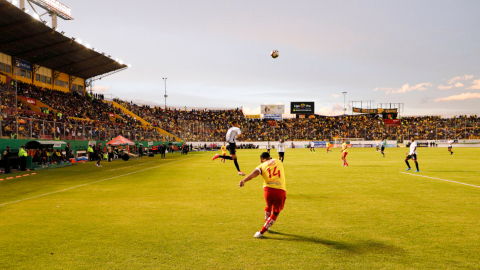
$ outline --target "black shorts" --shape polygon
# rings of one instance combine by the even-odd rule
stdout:
[[[385,147],[383,145],[381,148],[381,151],[384,151]]]
[[[406,159],[408,160],[411,159],[416,161],[417,159],[417,155],[415,154],[411,155],[408,155]]]
[[[452,148],[452,146],[448,146],[448,150],[451,150]]]
[[[279,152],[278,155],[279,153],[279,157],[284,157],[284,152]]]
[[[229,147],[228,148],[230,155],[235,155],[236,153],[236,144],[234,143],[229,143]]]

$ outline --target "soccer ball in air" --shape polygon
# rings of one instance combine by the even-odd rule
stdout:
[[[273,58],[277,58],[279,55],[279,54],[278,50],[273,50],[271,53],[271,57]]]

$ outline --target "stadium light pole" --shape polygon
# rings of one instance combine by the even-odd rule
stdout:
[[[167,109],[167,105],[166,101],[167,97],[166,90],[166,83],[167,77],[163,77],[165,78],[161,78],[164,80],[165,90],[164,99],[165,97],[165,112]]]
[[[345,100],[347,92],[342,92],[342,93],[344,96],[344,116],[346,113]]]

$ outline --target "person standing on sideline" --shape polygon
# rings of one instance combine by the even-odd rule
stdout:
[[[414,137],[411,137],[410,150],[407,157],[406,156],[405,163],[407,164],[408,168],[406,171],[412,170],[408,161],[410,159],[411,159],[415,162],[416,168],[417,170],[414,172],[419,172],[419,168],[417,160],[417,141],[416,143]]]
[[[161,146],[160,150],[161,154],[161,158],[165,158],[166,148],[166,146],[164,142]]]
[[[10,148],[10,146],[7,146],[7,147],[3,154],[5,170],[5,173],[11,173],[11,165],[10,158],[12,155]]]
[[[113,151],[113,147],[112,145],[108,145],[107,148],[108,158],[108,162],[112,162],[114,155]]]
[[[263,187],[266,204],[265,213],[265,223],[261,230],[255,233],[254,238],[261,238],[266,231],[268,231],[277,219],[285,204],[286,196],[286,188],[285,173],[283,163],[277,160],[271,158],[267,152],[265,152],[260,155],[260,160],[262,164],[256,167],[252,173],[239,182],[239,188],[243,187],[245,183],[262,174],[264,181]]]
[[[285,144],[283,139],[280,139],[280,140],[277,146],[277,151],[279,155],[279,159],[282,163],[284,162],[285,148]]]
[[[96,150],[97,160],[98,160],[96,164],[97,167],[102,167],[100,163],[103,157],[103,152],[101,143],[100,142],[97,146]]]
[[[232,127],[228,130],[226,136],[226,140],[229,144],[229,148],[230,156],[226,156],[226,155],[221,156],[217,154],[212,158],[212,161],[218,158],[227,159],[233,160],[234,163],[238,172],[238,175],[242,176],[246,175],[240,170],[237,160],[236,151],[236,141],[237,135],[240,139],[241,135],[241,131],[239,127],[239,124],[237,120],[232,121]]]
[[[89,145],[88,149],[87,150],[88,157],[88,161],[93,161],[93,151],[94,153],[92,146],[93,145]]]
[[[22,171],[26,171],[26,167],[27,159],[28,154],[25,149],[25,145],[22,145],[19,151],[18,155],[20,158],[20,170]]]

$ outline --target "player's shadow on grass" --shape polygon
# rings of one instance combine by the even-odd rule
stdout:
[[[285,236],[287,238],[275,238],[265,237],[266,239],[283,241],[287,241],[306,242],[318,244],[340,250],[355,254],[372,253],[404,253],[403,249],[399,248],[395,246],[373,241],[364,241],[355,243],[351,243],[340,241],[336,241],[325,239],[292,234],[284,233],[280,232],[270,231],[268,234]]]

